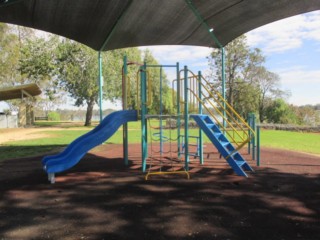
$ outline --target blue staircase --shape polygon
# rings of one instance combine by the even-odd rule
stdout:
[[[220,130],[219,128],[212,120],[208,115],[195,114],[189,116],[194,119],[198,125],[205,133],[217,149],[226,160],[231,167],[237,175],[242,176],[248,177],[245,170],[249,171],[254,172],[254,171],[241,155],[234,147],[230,142]]]

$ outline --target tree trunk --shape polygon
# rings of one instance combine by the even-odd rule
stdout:
[[[259,117],[260,123],[263,123],[265,119],[264,107],[262,106],[260,106],[259,109]]]
[[[86,117],[84,126],[91,126],[91,122],[93,113],[94,102],[95,103],[94,99],[89,99],[91,100],[87,101],[87,106]]]

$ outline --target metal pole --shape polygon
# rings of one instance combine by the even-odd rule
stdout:
[[[123,100],[122,98],[123,106],[123,110],[127,110],[128,106],[127,105],[127,72],[128,74],[127,67],[127,56],[124,56],[123,61],[123,83],[122,81],[123,87]],[[128,156],[128,124],[126,123],[124,124],[123,125],[123,154],[124,160],[126,167],[129,163]]]
[[[100,122],[102,121],[103,117],[102,107],[103,97],[103,83],[102,66],[102,60],[101,51],[98,52],[98,57],[99,73],[99,108],[100,118]]]
[[[250,127],[252,128],[252,124],[251,113],[248,113],[248,117],[247,120]],[[251,140],[248,142],[248,154],[251,154]],[[252,134],[249,128],[248,132],[248,136],[251,138]]]
[[[177,105],[177,136],[178,154],[178,158],[180,158],[181,152],[181,145],[180,147],[181,142],[180,138],[181,126],[181,120],[180,113],[181,115],[180,104],[180,76],[179,63],[177,62],[176,66],[177,84],[177,97],[176,101]],[[171,90],[174,91],[174,90],[175,89]]]
[[[144,63],[144,65],[141,69],[140,73],[141,77],[141,94],[140,92],[141,100],[141,127],[142,155],[142,169],[144,173],[146,170],[147,149],[147,129],[146,116],[145,118],[146,112],[146,63]]]
[[[188,170],[189,170],[189,161],[188,142],[189,138],[188,127],[189,124],[188,123],[189,118],[188,111],[188,71],[187,66],[184,66],[184,106],[184,132],[185,130],[184,136],[185,134],[184,138],[185,150],[184,148],[185,154],[185,169]]]
[[[260,166],[260,126],[257,126],[257,166]]]
[[[159,120],[160,128],[160,154],[164,153],[163,152],[163,135],[162,122],[162,118],[161,116],[163,112],[162,94],[162,67],[160,67],[160,122]]]
[[[255,135],[253,135],[252,142],[252,157],[254,161],[256,157],[256,148],[255,150],[256,146],[256,142]],[[252,113],[252,122],[253,128],[252,128],[255,132],[256,130],[255,116],[256,115]]]
[[[224,100],[223,105],[223,126],[225,130],[227,126],[226,125],[226,104],[225,100],[226,98],[226,94],[225,77],[225,51],[224,47],[221,48],[221,52],[222,70],[221,68],[222,74],[221,72],[222,76],[222,95]]]
[[[201,128],[199,128],[199,142],[197,147],[199,147],[199,152],[200,164],[202,164],[204,163],[203,156],[203,134]],[[202,85],[201,83],[202,75],[200,70],[198,73],[198,95],[200,100],[202,100]],[[201,114],[203,113],[202,108],[202,103],[203,102],[199,101],[199,114]]]

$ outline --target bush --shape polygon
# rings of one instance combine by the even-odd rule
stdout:
[[[48,120],[51,121],[60,121],[60,114],[56,112],[49,112],[48,115]]]

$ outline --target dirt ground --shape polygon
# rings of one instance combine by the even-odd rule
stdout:
[[[26,140],[30,140],[35,139],[44,138],[49,136],[49,134],[45,134],[41,132],[49,131],[53,131],[52,132],[60,130],[65,130],[67,126],[67,123],[63,123],[63,127],[58,126],[60,125],[55,126],[45,127],[36,127],[20,128],[16,128],[0,129],[0,144],[1,144],[12,141]],[[68,127],[68,130],[77,130],[80,128],[72,128],[76,125],[73,124],[72,127]]]
[[[205,148],[210,154],[204,165],[199,165],[198,159],[191,159],[190,168],[191,179],[187,180],[185,175],[172,175],[152,176],[149,181],[145,181],[141,168],[140,145],[129,145],[130,165],[126,168],[123,163],[121,145],[108,144],[99,147],[85,156],[77,166],[57,176],[55,185],[49,184],[41,165],[41,157],[15,159],[0,161],[0,239],[145,239],[214,239],[291,240],[296,239],[313,240],[320,239],[320,157],[298,153],[273,149],[262,149],[261,157],[262,162],[260,167],[256,167],[254,161],[248,160],[256,171],[245,178],[234,175],[223,159],[213,149]],[[251,159],[245,153],[244,158]]]

